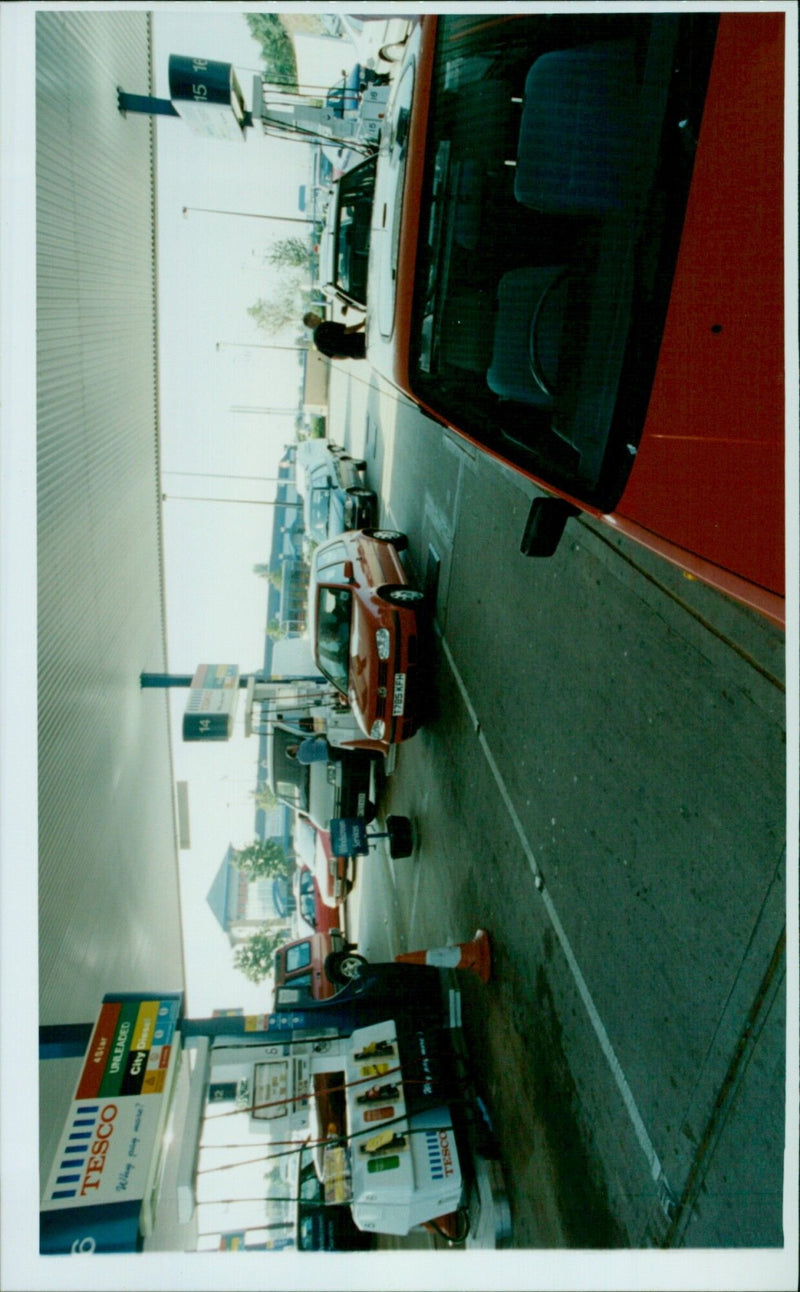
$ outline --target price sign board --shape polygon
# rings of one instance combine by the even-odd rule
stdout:
[[[117,995],[104,997],[40,1208],[40,1251],[44,1253],[136,1250],[153,1226],[165,1126],[179,1052],[178,1026],[183,995],[171,992],[157,996]]]
[[[183,721],[183,740],[188,741],[215,741],[228,740],[232,734],[239,689],[239,670],[237,665],[223,664],[207,664],[199,666],[193,677]]]
[[[171,55],[169,61],[170,98],[176,110],[194,133],[207,137],[222,139],[243,140],[246,121],[246,113],[242,92],[231,64],[199,58]]]

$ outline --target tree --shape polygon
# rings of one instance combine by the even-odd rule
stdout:
[[[233,864],[251,879],[256,879],[276,876],[285,873],[288,867],[288,863],[285,851],[276,840],[256,840],[244,848],[234,850]]]
[[[271,13],[257,13],[245,15],[251,34],[261,45],[261,56],[265,66],[266,79],[285,88],[296,91],[298,87],[296,60],[293,43],[279,16]]]
[[[248,308],[247,312],[255,321],[258,326],[272,335],[279,333],[292,324],[297,324],[308,310],[311,298],[310,290],[304,287],[300,279],[295,274],[286,277],[275,294],[269,298],[261,298]]]
[[[267,579],[274,588],[280,591],[282,584],[282,568],[265,563],[257,563],[252,567],[253,573],[260,577]]]
[[[266,635],[273,641],[279,641],[284,639],[288,634],[288,629],[280,624],[278,620],[274,618],[269,621],[266,631]]]
[[[270,973],[275,950],[284,942],[283,932],[270,930],[266,925],[252,933],[249,938],[236,949],[233,960],[234,967],[241,972],[252,982],[259,983]]]
[[[253,792],[257,807],[266,812],[270,812],[274,810],[278,803],[277,797],[269,785],[265,784]]]
[[[309,267],[311,252],[308,238],[296,235],[277,240],[270,245],[265,257],[267,263],[278,268],[305,269]]]

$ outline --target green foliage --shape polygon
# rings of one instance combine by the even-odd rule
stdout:
[[[273,335],[280,333],[292,324],[297,325],[309,307],[311,296],[310,291],[295,274],[285,278],[272,298],[261,298],[248,308],[247,312],[255,321],[258,327]],[[308,342],[307,336],[304,340]]]
[[[253,792],[255,800],[256,806],[265,812],[270,812],[274,810],[278,803],[277,797],[268,784],[264,784]]]
[[[284,639],[287,635],[287,629],[281,625],[277,619],[273,618],[269,623],[265,633],[272,641],[279,641]]]
[[[259,577],[267,579],[274,588],[280,591],[282,584],[282,570],[280,566],[276,566],[265,563],[257,563],[252,567],[253,573]]]
[[[282,846],[275,840],[256,840],[244,848],[234,850],[233,863],[236,867],[251,879],[272,877],[285,873],[288,867],[286,854]]]
[[[244,15],[252,36],[259,42],[267,80],[283,88],[294,91],[298,90],[296,58],[292,41],[278,15],[270,13],[253,13]]]
[[[309,240],[299,235],[279,239],[272,243],[267,252],[265,258],[268,264],[280,268],[307,269],[310,263],[311,251]]]
[[[234,967],[245,975],[251,982],[258,983],[268,976],[272,966],[274,952],[285,940],[284,934],[264,926],[255,932],[235,950],[233,961]]]

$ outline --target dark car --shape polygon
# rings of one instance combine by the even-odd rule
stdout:
[[[303,498],[303,513],[306,532],[314,543],[320,543],[345,531],[371,526],[377,521],[378,503],[376,494],[364,484],[365,462],[341,451],[335,452],[324,440],[306,441],[306,451],[300,455],[300,465],[305,468],[305,482],[299,485]]]

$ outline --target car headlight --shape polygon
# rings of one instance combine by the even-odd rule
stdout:
[[[376,629],[375,638],[377,652],[379,659],[386,660],[390,657],[391,642],[391,638],[389,630],[385,628]]]
[[[377,719],[373,723],[370,729],[370,738],[377,740],[383,739],[385,734],[385,722],[381,719]]]

